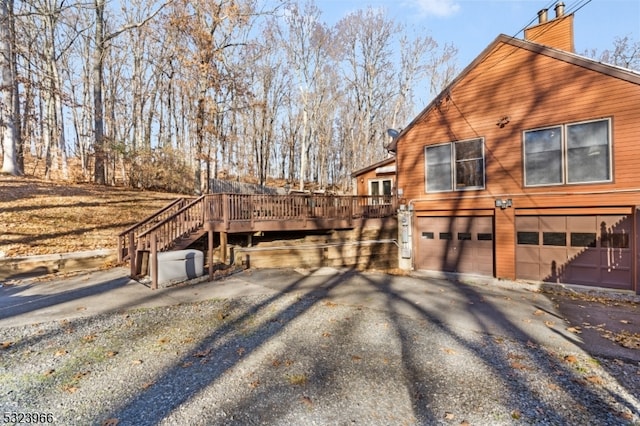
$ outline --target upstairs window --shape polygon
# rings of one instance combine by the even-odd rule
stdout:
[[[528,131],[524,131],[524,152],[525,186],[536,186],[604,182],[612,181],[610,119],[600,120],[570,124]]]
[[[462,190],[483,189],[485,184],[484,144],[482,138],[465,141],[461,141],[425,147],[426,167],[426,188],[427,192],[461,191]]]

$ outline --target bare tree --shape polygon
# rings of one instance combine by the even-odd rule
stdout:
[[[325,64],[329,61],[328,51],[330,43],[330,34],[328,28],[320,20],[321,11],[309,0],[301,10],[296,4],[289,7],[285,16],[286,28],[278,28],[282,46],[286,51],[289,64],[294,72],[296,89],[299,90],[299,105],[302,122],[300,138],[299,183],[299,189],[304,191],[304,182],[308,172],[308,163],[309,149],[315,130],[315,122],[311,116],[316,115],[322,99],[323,94],[318,91],[318,83]]]
[[[2,132],[3,161],[2,172],[13,175],[23,174],[18,162],[19,135],[16,121],[17,115],[15,97],[16,93],[15,89],[16,81],[14,73],[14,55],[15,41],[12,20],[13,0],[0,0],[0,124]]]
[[[365,11],[360,10],[350,14],[341,20],[336,27],[338,44],[340,48],[340,57],[345,65],[343,69],[343,76],[347,85],[345,89],[348,93],[343,115],[351,124],[351,129],[344,137],[348,144],[352,158],[349,162],[352,169],[364,166],[383,153],[382,139],[390,111],[386,110],[388,105],[395,99],[396,78],[392,46],[395,36],[400,33],[400,27],[391,20],[387,18],[383,10],[370,8]]]
[[[617,37],[614,42],[614,46],[612,50],[605,50],[601,56],[601,61],[633,70],[640,71],[640,41],[635,41],[628,36],[623,37]]]
[[[94,152],[95,156],[94,171],[94,179],[97,184],[106,184],[105,165],[105,149],[104,116],[103,88],[104,80],[104,59],[109,42],[123,33],[132,29],[141,27],[156,16],[169,2],[163,3],[153,12],[143,19],[138,22],[126,24],[112,32],[107,33],[105,26],[105,0],[94,0],[95,22],[93,61],[92,71],[93,77],[94,136]]]

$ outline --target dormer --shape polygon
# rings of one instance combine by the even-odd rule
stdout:
[[[555,19],[548,20],[548,10],[544,9],[538,12],[538,24],[525,29],[525,40],[573,53],[575,53],[573,27],[573,14],[565,15],[564,10],[564,3],[560,2],[555,5]]]

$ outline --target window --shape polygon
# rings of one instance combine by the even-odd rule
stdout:
[[[590,122],[571,125],[567,126],[567,166],[568,172],[567,183],[599,182],[610,180],[609,131],[609,120],[601,120],[603,121]]]
[[[426,188],[428,192],[456,191],[474,189],[483,189],[485,184],[484,167],[484,147],[482,139],[463,141],[425,147],[426,165]]]
[[[566,246],[566,233],[562,232],[543,232],[543,245],[548,246]]]
[[[596,247],[596,233],[584,233],[572,232],[570,236],[570,243],[571,247],[588,247],[592,248]]]
[[[517,232],[517,244],[524,245],[538,245],[539,243],[539,233],[537,232],[528,232],[520,231],[522,232]]]
[[[562,161],[561,130],[560,126],[554,128],[542,129],[529,132],[525,132],[525,157],[526,185],[540,185],[557,184],[562,183]]]
[[[391,203],[392,187],[392,183],[391,179],[381,179],[377,180],[369,180],[369,195],[371,196],[371,200],[372,204],[387,204]]]
[[[426,147],[426,168],[427,192],[450,191],[452,190],[452,183],[451,172],[452,168],[451,159],[451,144]]]
[[[611,161],[610,120],[606,119],[533,130],[524,132],[524,150],[525,186],[535,186],[603,182],[611,181]]]

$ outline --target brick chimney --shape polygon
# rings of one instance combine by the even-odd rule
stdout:
[[[573,29],[573,14],[565,15],[564,8],[564,3],[560,2],[554,7],[555,13],[555,18],[548,20],[548,10],[544,9],[538,12],[538,24],[525,29],[525,40],[545,45],[551,47],[575,53]]]

